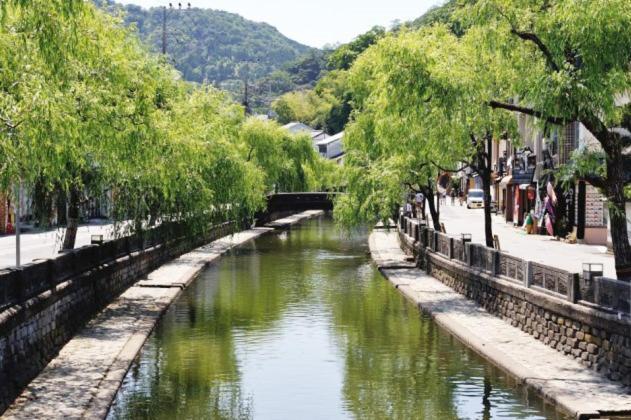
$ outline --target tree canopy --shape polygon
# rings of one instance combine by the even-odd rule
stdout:
[[[141,229],[158,221],[183,220],[204,226],[215,221],[240,220],[262,208],[272,185],[284,191],[308,189],[309,173],[317,173],[321,160],[307,141],[285,134],[275,123],[247,120],[242,107],[232,102],[228,95],[209,85],[195,85],[182,81],[178,72],[162,57],[147,52],[134,33],[117,18],[106,14],[89,4],[81,2],[61,17],[58,2],[41,2],[36,12],[43,19],[58,19],[69,24],[55,24],[55,33],[47,38],[46,46],[58,44],[66,46],[57,66],[49,63],[56,58],[42,45],[37,30],[30,36],[23,36],[19,30],[33,24],[35,11],[17,2],[3,5],[0,32],[0,60],[3,70],[0,75],[0,188],[6,191],[18,184],[45,197],[58,197],[68,202],[70,220],[77,217],[78,207],[90,197],[108,193],[114,206],[113,215],[116,220],[131,220],[131,229]],[[45,207],[38,214],[43,219],[49,218],[54,210],[49,199],[37,203]],[[244,151],[252,144],[264,144],[269,154],[259,148],[251,160]],[[54,24],[42,22],[41,27]]]
[[[557,1],[478,0],[459,3],[449,2],[427,22],[432,26],[415,31],[402,27],[383,38],[360,55],[350,69],[350,91],[354,108],[346,136],[348,196],[342,199],[338,211],[340,219],[349,223],[387,217],[407,191],[417,189],[423,182],[414,184],[410,176],[432,177],[434,173],[419,170],[429,164],[441,170],[460,163],[469,166],[482,177],[484,187],[487,191],[491,166],[489,142],[503,138],[518,144],[515,113],[534,117],[545,135],[553,128],[579,121],[599,143],[599,149],[578,151],[560,175],[587,180],[602,191],[608,199],[618,278],[631,278],[631,250],[626,229],[625,192],[631,182],[629,148],[631,144],[631,102],[628,97],[631,84],[631,35],[628,30],[631,23],[631,11],[628,0],[609,0],[601,2]],[[485,211],[485,223],[489,226],[490,215]],[[382,180],[378,174],[387,174],[390,180]],[[487,228],[487,245],[491,231]]]

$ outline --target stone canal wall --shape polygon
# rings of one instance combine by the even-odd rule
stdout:
[[[160,227],[142,237],[134,236],[108,241],[100,245],[91,245],[73,251],[56,258],[25,265],[20,270],[0,270],[0,414],[22,388],[39,373],[59,350],[89,319],[137,280],[165,262],[198,246],[228,234],[233,227],[228,223],[213,228],[193,240],[181,236],[177,239],[165,240],[164,238],[177,238],[178,225]]]
[[[481,245],[468,243],[461,238],[453,238],[418,225],[417,221],[401,218],[399,225],[399,237],[402,247],[410,254],[414,254],[418,265],[426,270],[432,276],[456,291],[481,305],[490,313],[499,317],[568,357],[575,359],[584,366],[628,387],[631,383],[631,319],[628,312],[629,286],[613,280],[613,285],[601,283],[610,279],[586,279],[579,275],[523,260]]]
[[[27,385],[4,413],[4,417],[11,419],[26,419],[79,418],[94,419],[105,418],[109,408],[131,364],[162,315],[178,297],[182,291],[192,284],[203,269],[230,250],[259,237],[322,215],[323,211],[306,211],[273,222],[264,227],[255,228],[228,235],[207,243],[161,265],[131,285],[81,328],[46,367]]]

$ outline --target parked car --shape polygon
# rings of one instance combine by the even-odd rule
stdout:
[[[468,193],[466,203],[468,209],[475,208],[484,208],[484,194],[483,190],[479,189],[471,189]]]

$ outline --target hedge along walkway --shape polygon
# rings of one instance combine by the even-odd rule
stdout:
[[[183,289],[187,287],[206,266],[231,249],[267,233],[274,231],[276,226],[286,227],[320,215],[323,211],[308,211],[274,222],[274,227],[256,228],[225,237],[184,255],[162,266],[132,286],[82,329],[29,385],[2,416],[9,419],[62,418],[104,418],[131,364],[161,316],[175,300]]]
[[[599,418],[603,416],[618,414],[631,414],[631,397],[622,385],[612,382],[542,343],[502,320],[488,313],[481,307],[417,268],[405,268],[406,256],[400,247],[397,232],[374,231],[369,240],[372,257],[380,270],[399,290],[422,310],[429,313],[437,323],[475,351],[516,378],[528,387],[534,389],[547,400],[554,402],[560,409],[578,418]]]

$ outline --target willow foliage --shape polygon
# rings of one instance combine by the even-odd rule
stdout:
[[[49,1],[28,2],[15,0],[1,3],[0,58],[0,189],[7,191],[18,183],[42,196],[69,198],[69,206],[76,208],[90,197],[110,196],[115,220],[130,220],[129,228],[138,229],[166,220],[185,220],[201,227],[212,222],[243,219],[262,209],[273,184],[288,191],[308,188],[306,169],[317,164],[318,159],[308,139],[290,136],[273,123],[246,121],[242,108],[213,87],[187,84],[163,58],[148,53],[133,34],[118,20],[83,2]],[[247,159],[244,151],[250,143],[257,152]],[[42,218],[53,209],[47,200]]]
[[[346,132],[346,175],[349,195],[340,199],[336,211],[339,220],[348,225],[389,218],[408,192],[434,184],[440,168],[456,169],[459,164],[476,159],[481,139],[498,136],[515,129],[513,119],[488,107],[488,100],[501,92],[500,78],[511,74],[493,72],[493,65],[498,58],[477,49],[476,44],[482,34],[469,31],[465,37],[458,37],[446,26],[437,25],[417,31],[405,31],[384,38],[358,58],[350,72],[350,81],[356,108],[353,119]]]

